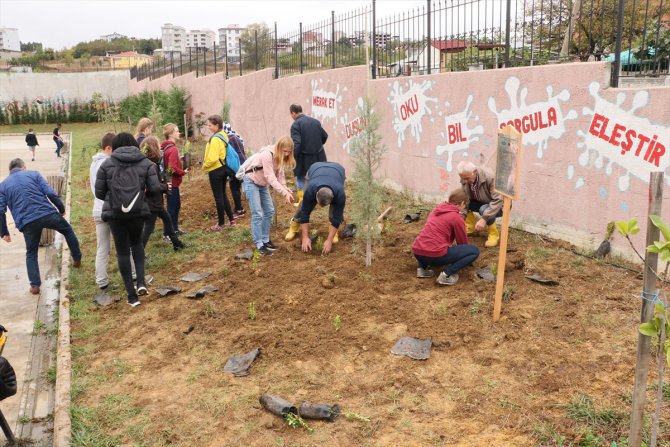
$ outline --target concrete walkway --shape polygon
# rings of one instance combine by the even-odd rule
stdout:
[[[18,394],[1,402],[0,407],[17,437],[34,440],[36,445],[48,445],[50,441],[50,415],[53,411],[53,386],[47,379],[47,370],[55,364],[53,352],[56,338],[51,331],[55,326],[53,313],[57,306],[59,277],[57,253],[63,241],[58,233],[55,246],[39,248],[39,263],[42,280],[42,291],[40,297],[29,294],[29,284],[25,263],[25,244],[23,236],[16,228],[9,211],[7,215],[12,242],[8,244],[0,239],[0,321],[8,330],[8,339],[3,355],[12,365],[16,373],[19,389]],[[55,146],[50,134],[38,134],[39,146],[36,151],[36,161],[32,161],[23,136],[0,135],[0,181],[7,177],[9,161],[17,157],[25,160],[28,170],[37,170],[44,176],[62,173],[66,157],[58,159],[54,152]],[[21,423],[19,419],[27,417],[33,422]],[[4,440],[0,431],[0,442]]]

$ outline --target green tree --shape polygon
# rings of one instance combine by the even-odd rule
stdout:
[[[356,128],[360,132],[353,139],[351,143],[351,152],[354,168],[352,179],[354,187],[351,199],[353,216],[358,228],[358,234],[365,238],[366,248],[365,265],[370,266],[372,262],[372,240],[380,236],[380,229],[376,221],[381,211],[382,191],[381,186],[375,178],[375,173],[379,167],[386,149],[378,132],[381,118],[374,108],[374,102],[367,96],[357,110],[359,118]]]
[[[74,62],[73,52],[71,51],[65,51],[63,54],[63,63],[68,66],[71,66]]]
[[[267,67],[264,62],[274,58],[267,58],[273,47],[273,34],[269,28],[265,23],[255,23],[248,26],[246,30],[240,35],[242,57],[243,61],[244,67],[248,69],[261,69]]]
[[[36,42],[20,42],[20,51],[25,52],[42,52],[43,47],[42,43]]]

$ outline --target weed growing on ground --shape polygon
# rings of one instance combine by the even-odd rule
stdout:
[[[351,420],[365,422],[370,422],[370,417],[362,415],[358,413],[351,411],[350,412],[346,412],[344,415],[346,419]]]
[[[298,428],[303,428],[311,433],[315,430],[309,426],[300,416],[293,413],[288,413],[285,417],[286,422],[290,427],[295,429]]]
[[[503,294],[502,298],[503,302],[507,302],[511,300],[515,294],[516,290],[513,286],[505,286],[503,290]]]
[[[611,436],[622,431],[621,425],[624,421],[625,417],[624,413],[619,412],[612,408],[597,409],[589,396],[584,394],[577,394],[567,406],[566,410],[569,417],[574,420],[585,424],[585,430],[592,430],[596,434],[602,434]],[[597,443],[595,445],[601,445]]]
[[[205,315],[209,318],[216,318],[218,314],[216,308],[212,303],[208,302],[205,305]]]
[[[491,273],[495,276],[497,276],[498,270],[498,266],[497,262],[491,264],[490,269]]]
[[[48,383],[54,385],[56,382],[56,378],[57,374],[56,365],[52,366],[47,370],[46,377]]]
[[[257,316],[255,302],[250,302],[248,303],[247,312],[249,320],[255,320]]]
[[[262,256],[259,250],[258,249],[254,249],[254,250],[251,262],[251,266],[252,270],[256,270],[260,262],[261,256]]]
[[[470,306],[469,311],[470,315],[475,315],[479,313],[481,311],[481,307],[484,303],[484,302],[478,295]]]
[[[335,327],[335,330],[338,331],[341,329],[342,325],[342,319],[340,315],[336,315],[334,318],[333,322]]]
[[[41,320],[36,320],[34,323],[34,329],[33,333],[38,333],[44,329],[45,325],[46,324],[40,321]]]
[[[437,308],[437,314],[439,318],[445,318],[447,310],[446,304],[444,301],[440,303]]]
[[[19,417],[18,422],[21,424],[27,424],[31,422],[31,418],[30,417],[26,415],[23,415]]]

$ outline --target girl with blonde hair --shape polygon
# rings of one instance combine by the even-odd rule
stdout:
[[[285,176],[285,171],[295,168],[295,161],[293,153],[294,143],[290,136],[283,136],[273,145],[263,147],[245,168],[242,189],[248,201],[251,212],[251,226],[253,242],[260,253],[265,256],[271,255],[277,248],[270,240],[270,229],[272,218],[275,212],[273,202],[269,190],[269,185],[282,195],[288,204],[295,202],[293,195],[286,185]]]
[[[149,118],[143,117],[138,122],[135,134],[136,139],[139,145],[141,146],[145,138],[149,136],[153,133],[154,125],[153,121]]]

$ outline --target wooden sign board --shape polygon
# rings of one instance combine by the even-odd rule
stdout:
[[[519,178],[521,155],[521,134],[512,126],[508,125],[501,129],[498,134],[497,155],[494,190],[505,197],[515,200],[517,200],[519,187],[518,182]]]
[[[511,200],[518,200],[522,139],[521,134],[512,126],[507,125],[498,132],[497,158],[494,190],[503,196],[503,211],[497,274],[493,316],[494,322],[499,320],[501,311],[507,248],[509,228],[509,220],[511,209]]]

